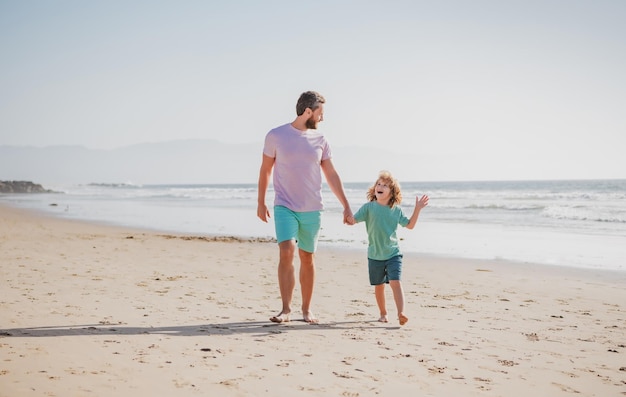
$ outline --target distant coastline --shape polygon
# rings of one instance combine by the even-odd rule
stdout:
[[[54,193],[54,191],[46,189],[41,185],[30,181],[0,181],[0,193],[15,193],[19,194],[28,193]]]

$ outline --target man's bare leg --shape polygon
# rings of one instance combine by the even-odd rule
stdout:
[[[317,323],[318,321],[313,314],[310,309],[314,287],[315,279],[315,272],[314,253],[307,252],[299,249],[300,265],[300,282],[302,293],[302,309],[304,321],[311,323]]]
[[[278,280],[282,303],[282,309],[279,314],[270,318],[270,321],[278,323],[290,321],[291,305],[293,294],[295,287],[295,270],[294,266],[295,244],[295,240],[290,240],[279,243],[279,251]]]

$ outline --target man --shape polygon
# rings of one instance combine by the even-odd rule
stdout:
[[[330,188],[344,208],[343,215],[345,224],[352,216],[352,212],[344,192],[343,185],[331,159],[331,149],[323,134],[317,132],[317,126],[323,119],[325,98],[316,92],[308,91],[301,94],[296,106],[297,116],[293,122],[283,125],[272,130],[266,135],[258,184],[258,200],[257,215],[264,223],[271,216],[265,202],[265,196],[273,169],[273,184],[275,193],[274,208],[274,218],[277,240],[279,247],[278,281],[282,302],[282,311],[269,319],[273,322],[280,323],[289,321],[292,310],[291,306],[295,282],[294,258],[297,244],[300,261],[300,272],[299,276],[302,296],[302,309],[304,321],[311,323],[318,323],[310,308],[315,280],[314,254],[316,249],[321,224],[322,198],[322,171]]]

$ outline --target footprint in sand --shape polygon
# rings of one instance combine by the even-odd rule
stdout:
[[[524,334],[530,342],[531,341],[539,341],[539,338],[537,334],[535,333],[527,333],[529,334]]]

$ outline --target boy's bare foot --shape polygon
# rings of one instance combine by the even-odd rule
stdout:
[[[282,312],[277,315],[270,318],[270,321],[277,323],[289,322],[290,320],[290,313],[284,313]]]
[[[312,324],[316,324],[320,321],[313,315],[314,314],[310,311],[306,312],[304,312],[303,317],[305,322]]]
[[[408,321],[408,317],[407,317],[402,313],[400,314],[399,315],[399,322],[401,326],[406,324]]]
[[[381,315],[379,319],[377,320],[380,322],[384,323],[388,323],[388,319],[387,315]]]

